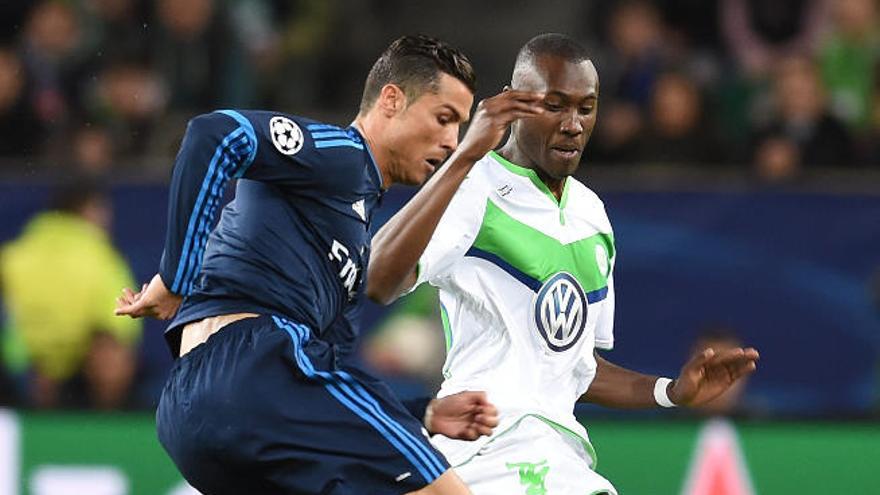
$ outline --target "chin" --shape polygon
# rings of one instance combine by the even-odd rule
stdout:
[[[557,180],[561,180],[574,174],[579,166],[579,160],[575,160],[571,162],[550,162],[548,166],[543,168],[544,173],[545,173],[552,178]]]

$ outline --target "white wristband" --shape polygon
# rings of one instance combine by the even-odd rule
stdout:
[[[665,377],[661,377],[656,380],[653,393],[655,401],[659,406],[666,408],[677,407],[670,399],[667,392],[668,385],[674,380]]]

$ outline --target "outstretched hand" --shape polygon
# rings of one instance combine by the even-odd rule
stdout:
[[[169,291],[158,274],[147,284],[142,285],[141,292],[135,293],[129,288],[122,289],[123,295],[117,298],[116,303],[115,315],[120,316],[126,315],[134,318],[151,317],[163,320],[169,319],[175,315],[182,301],[182,297]]]
[[[440,434],[455,439],[474,440],[484,435],[491,435],[493,428],[498,425],[498,411],[488,400],[485,392],[465,391],[431,401],[426,411],[425,418],[425,425],[430,432]]]
[[[754,372],[759,355],[758,351],[753,348],[736,348],[728,349],[718,352],[711,348],[707,348],[695,355],[684,365],[679,376],[669,388],[668,395],[672,402],[680,406],[698,406],[712,400],[728,389],[738,380]]]

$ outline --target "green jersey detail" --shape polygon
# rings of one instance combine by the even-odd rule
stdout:
[[[520,463],[506,463],[507,469],[517,469],[520,479],[520,483],[526,487],[525,495],[546,495],[547,491],[545,485],[545,479],[550,467],[546,465],[548,461],[544,460],[537,463],[522,462]]]
[[[475,248],[495,254],[516,269],[542,283],[557,273],[564,271],[574,276],[587,293],[607,286],[608,266],[600,267],[597,261],[597,245],[604,249],[606,264],[614,257],[614,243],[612,233],[600,233],[568,244],[564,244],[536,229],[513,218],[496,205],[491,200],[487,200],[486,209],[480,230],[473,244]]]
[[[556,197],[549,188],[539,177],[533,169],[528,168],[517,165],[509,161],[495,151],[492,151],[488,154],[510,172],[530,179],[533,184],[543,193],[550,198],[553,203],[561,210],[565,208],[567,201],[570,181],[566,178],[561,197],[558,201]],[[560,220],[564,222],[562,214],[560,211]]]
[[[441,321],[444,333],[446,352],[448,354],[452,345],[452,331],[447,310],[445,306],[440,302],[440,309]],[[442,370],[442,374],[445,379],[449,379],[451,376],[447,365]]]
[[[483,448],[487,447],[491,444],[498,438],[512,431],[525,419],[530,417],[535,418],[543,422],[561,434],[568,435],[582,445],[586,454],[590,457],[591,463],[591,469],[595,470],[598,464],[598,456],[593,446],[588,440],[572,430],[540,414],[530,413],[520,417],[512,424],[504,430],[496,434],[485,444]],[[468,458],[453,467],[460,467],[468,463],[478,454],[476,452]]]

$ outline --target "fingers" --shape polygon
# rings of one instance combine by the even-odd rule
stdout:
[[[493,115],[505,116],[510,120],[529,117],[542,114],[544,109],[541,105],[545,95],[543,93],[539,93],[511,90],[482,101],[478,109],[488,114]]]
[[[493,428],[485,425],[476,424],[478,425],[475,425],[475,431],[478,435],[476,436],[489,436],[493,433]]]
[[[126,305],[118,307],[114,310],[114,315],[119,316],[128,316],[132,318],[137,318],[141,317],[140,310],[136,305]]]
[[[545,93],[520,90],[512,90],[512,89],[498,94],[490,99],[506,100],[517,101],[525,103],[537,103],[542,101],[545,97]]]
[[[499,418],[497,412],[478,412],[474,417],[474,422],[480,425],[486,426],[490,428],[493,428],[499,424]]]
[[[744,349],[742,348],[733,348],[721,352],[705,364],[707,373],[714,373],[722,370],[727,373],[731,381],[738,379],[756,370],[756,362],[759,358],[759,353],[753,348]]]

